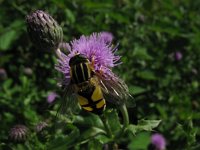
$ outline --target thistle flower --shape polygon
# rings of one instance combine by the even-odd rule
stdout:
[[[31,39],[34,44],[38,47],[42,49],[52,49],[57,48],[60,42],[62,42],[63,37],[63,33],[62,29],[58,24],[49,14],[45,12],[40,10],[36,10],[36,11],[32,13],[26,17],[27,27],[28,32]]]
[[[102,32],[98,33],[94,33],[88,36],[82,36],[78,39],[76,39],[72,41],[68,44],[66,42],[65,46],[69,52],[68,56],[61,52],[59,52],[59,58],[57,66],[56,64],[56,69],[64,74],[65,77],[63,85],[68,85],[70,80],[70,71],[69,60],[78,53],[85,55],[89,60],[90,62],[94,61],[94,68],[96,72],[101,72],[106,76],[111,76],[115,77],[111,70],[111,68],[119,64],[118,62],[121,56],[117,56],[114,54],[117,49],[117,46],[113,47],[112,42],[113,38],[112,34],[111,34],[107,32]]]
[[[19,141],[17,142],[25,141],[28,135],[28,128],[26,126],[22,125],[15,125],[9,132],[9,137],[14,141]]]
[[[166,146],[166,141],[164,137],[163,136],[163,135],[156,133],[157,134],[153,134],[151,137],[151,143],[155,148],[155,150],[165,150]]]
[[[48,103],[52,103],[58,96],[57,93],[53,92],[50,92],[47,97],[47,101]]]
[[[49,125],[45,122],[43,121],[39,123],[38,123],[35,128],[35,131],[38,133],[42,131],[42,130],[48,126]]]

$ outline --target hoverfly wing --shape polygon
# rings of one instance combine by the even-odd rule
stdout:
[[[68,86],[65,86],[63,90],[64,90],[64,94],[62,99],[61,100],[60,105],[57,111],[56,118],[59,118],[59,116],[64,115],[69,115],[69,116],[73,114],[73,112],[74,112],[78,109],[76,109],[78,106],[77,97],[75,91],[75,87],[73,85],[69,84]]]
[[[134,98],[130,95],[127,85],[125,84],[123,80],[122,80],[118,77],[113,75],[105,78],[101,75],[97,73],[98,74],[96,74],[99,79],[99,84],[100,84],[104,95],[106,100],[107,101],[114,104],[119,105],[123,104],[124,103],[129,107],[133,107],[135,106],[135,102]]]

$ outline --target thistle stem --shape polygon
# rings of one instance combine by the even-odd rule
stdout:
[[[119,137],[123,135],[126,128],[129,124],[129,117],[127,109],[125,104],[124,104],[119,107],[119,108],[122,114],[123,120],[123,126],[120,132],[116,135],[115,139],[117,140]]]
[[[122,127],[123,131],[129,124],[129,117],[127,109],[125,104],[124,104],[119,107],[119,108],[122,114],[123,120],[123,129]]]

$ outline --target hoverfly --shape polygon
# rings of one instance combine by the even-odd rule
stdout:
[[[82,109],[99,115],[103,112],[106,106],[106,102],[109,102],[118,105],[120,105],[124,103],[129,99],[134,103],[133,98],[129,93],[126,84],[120,79],[117,76],[113,75],[106,77],[100,72],[96,72],[94,69],[94,61],[90,62],[88,58],[82,54],[77,53],[76,55],[72,57],[69,61],[70,71],[70,81],[69,85],[64,88],[64,93],[65,93],[63,101],[63,104],[61,104],[61,109],[66,112],[68,108],[69,109],[73,111],[75,108],[74,104],[78,105],[77,104],[77,101],[78,102]]]

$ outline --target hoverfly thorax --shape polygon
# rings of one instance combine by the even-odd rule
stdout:
[[[72,82],[76,84],[79,84],[89,80],[91,77],[92,72],[89,61],[84,55],[78,54],[76,55],[70,59],[69,63],[70,69],[70,74]]]

